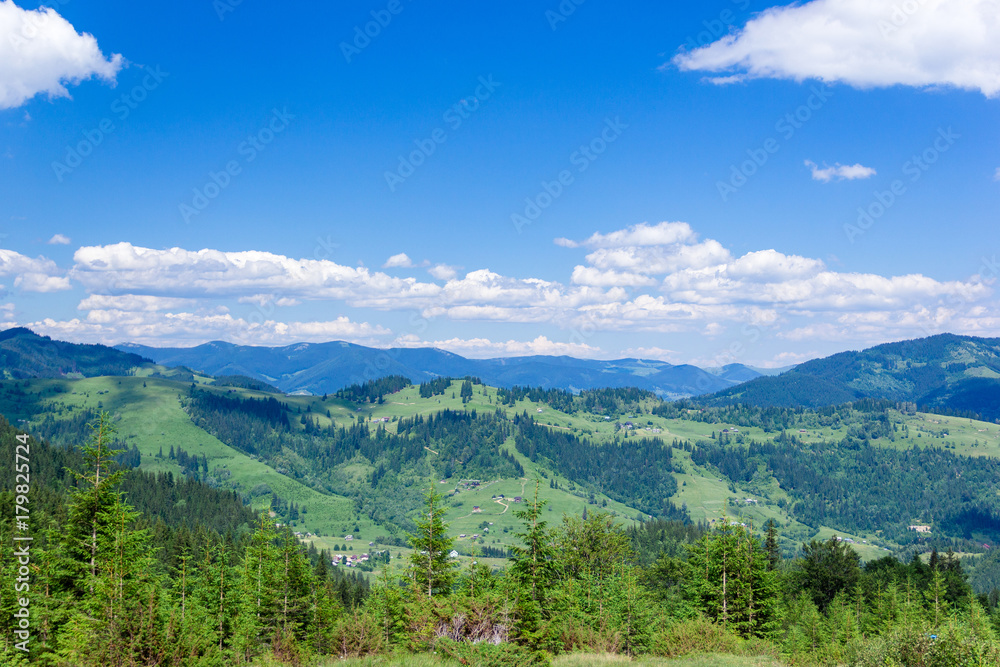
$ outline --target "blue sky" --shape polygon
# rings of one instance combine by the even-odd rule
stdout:
[[[606,358],[641,356],[710,366],[735,362],[769,366],[943,331],[996,337],[1000,328],[996,289],[1000,192],[1000,13],[997,2],[815,0],[793,6],[743,1],[614,4],[593,0],[480,4],[407,0],[296,5],[258,0],[180,0],[171,4],[52,3],[2,2],[0,15],[0,319],[67,341],[191,345],[215,339],[265,345],[342,339],[377,346],[437,346],[472,357],[551,353]]]

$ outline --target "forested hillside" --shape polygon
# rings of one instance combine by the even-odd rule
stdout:
[[[710,651],[790,660],[797,665],[846,664],[875,667],[900,657],[905,665],[992,665],[1000,659],[998,591],[974,596],[960,562],[952,552],[901,562],[889,556],[863,565],[848,543],[837,538],[802,544],[800,556],[786,561],[777,546],[777,526],[769,522],[762,540],[737,521],[726,520],[713,529],[660,519],[626,530],[607,514],[564,515],[558,524],[547,520],[539,482],[515,516],[520,523],[507,567],[497,571],[473,559],[453,557],[455,543],[442,516],[447,501],[430,486],[407,542],[412,549],[408,558],[379,555],[381,572],[372,585],[342,574],[341,555],[306,551],[287,527],[279,529],[265,513],[226,536],[199,524],[167,534],[135,507],[123,489],[124,472],[113,470],[114,425],[109,415],[100,415],[82,452],[60,452],[0,422],[0,450],[37,460],[31,488],[0,491],[0,573],[25,585],[0,589],[0,658],[5,664],[88,667],[313,664],[369,655],[401,665],[409,652],[431,654],[467,665],[549,665],[554,655],[573,651],[618,653],[624,656],[679,656]],[[13,536],[33,538],[29,550],[15,545]],[[14,506],[31,509],[30,519],[15,518]],[[233,502],[232,495],[216,494],[218,502]],[[27,559],[30,575],[16,574]],[[76,465],[61,479],[55,471]]]
[[[3,377],[15,379],[24,378],[49,378],[73,376],[88,377],[107,375],[126,375],[136,366],[153,364],[150,360],[137,354],[124,352],[102,345],[82,345],[53,340],[46,336],[40,336],[25,328],[13,328],[0,332],[0,371]]]
[[[141,657],[151,664],[239,664],[267,654],[292,664],[310,655],[360,655],[407,648],[502,664],[544,663],[549,653],[603,647],[624,653],[669,655],[713,635],[732,651],[755,650],[799,661],[863,661],[951,623],[978,627],[952,637],[954,650],[989,650],[997,600],[992,547],[1000,541],[1000,508],[996,493],[1000,429],[986,422],[919,412],[913,402],[866,398],[818,409],[664,402],[651,392],[634,388],[567,391],[525,387],[493,388],[476,378],[437,378],[415,386],[399,376],[368,381],[328,396],[289,396],[238,377],[218,383],[146,377],[113,377],[83,380],[45,379],[0,382],[0,408],[49,445],[32,440],[34,521],[54,528],[38,540],[39,561],[53,565],[37,575],[53,592],[33,612],[46,631],[44,664],[126,664]],[[122,470],[113,480],[123,500],[95,482],[93,457],[66,448],[85,439],[95,421],[103,425],[101,441]],[[71,541],[96,521],[112,545],[98,571]],[[86,592],[87,581],[157,598],[155,611]],[[452,624],[470,615],[497,630],[492,639]],[[360,574],[385,570],[369,599]],[[81,514],[81,499],[106,505],[100,516]],[[479,567],[452,574],[448,562],[468,563],[471,554]],[[4,508],[6,539],[15,531],[10,501]],[[967,581],[963,564],[946,550],[962,551],[973,577]],[[428,526],[428,493],[440,525]],[[246,599],[267,610],[250,617]],[[10,458],[15,430],[5,425]],[[233,603],[208,604],[219,593]],[[436,552],[435,566],[420,560]]]
[[[739,403],[758,406],[815,407],[837,404],[866,397],[913,402],[922,407],[978,417],[991,421],[1000,418],[1000,339],[941,334],[927,338],[884,344],[859,352],[845,352],[806,362],[776,377],[761,377],[698,400],[705,406],[715,406]]]

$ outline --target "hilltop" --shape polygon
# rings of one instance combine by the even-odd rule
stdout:
[[[34,377],[41,378],[72,377],[92,377],[106,375],[124,375],[137,366],[152,364],[151,360],[138,354],[125,352],[103,345],[86,345],[53,340],[47,336],[41,336],[25,328],[17,327],[0,332],[0,372],[4,378],[15,379]]]
[[[902,402],[908,402],[937,411],[977,415],[990,421],[1000,418],[1000,338],[985,338],[943,334],[925,338],[885,344],[861,351],[850,351],[806,362],[778,376],[755,378],[743,384],[698,399],[706,406],[730,405],[739,403],[758,406],[817,407],[866,398],[881,398]]]

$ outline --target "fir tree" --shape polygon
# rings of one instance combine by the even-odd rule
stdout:
[[[454,570],[455,564],[448,556],[453,546],[453,539],[447,536],[447,527],[442,518],[446,511],[442,507],[442,498],[432,485],[424,496],[425,508],[416,521],[416,531],[409,535],[409,542],[414,551],[410,558],[411,562],[410,574],[418,590],[426,592],[429,597],[436,593],[445,594],[449,593],[455,576]]]

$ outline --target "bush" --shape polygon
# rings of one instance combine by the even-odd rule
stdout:
[[[439,653],[456,659],[463,664],[472,665],[479,667],[549,667],[551,661],[547,654],[510,643],[495,644],[484,642],[477,643],[463,642],[458,642],[448,639],[441,639],[435,644]]]
[[[925,631],[914,629],[902,629],[862,642],[855,646],[848,663],[854,667],[983,667],[1000,665],[1000,646],[995,640],[977,636],[964,626],[959,625],[941,631],[935,635],[933,631]]]
[[[340,658],[371,656],[386,650],[385,640],[382,629],[374,615],[368,612],[355,611],[351,614],[346,614],[339,619],[333,633],[333,647]]]
[[[650,654],[671,658],[698,653],[719,653],[743,656],[768,656],[776,659],[780,658],[780,651],[773,643],[760,639],[743,639],[730,632],[723,627],[704,618],[698,618],[680,621],[662,628],[654,633],[649,644]]]

